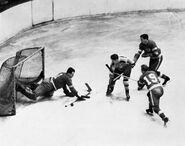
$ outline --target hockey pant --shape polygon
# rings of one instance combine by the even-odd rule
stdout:
[[[163,94],[164,92],[162,87],[157,87],[148,92],[147,97],[148,95],[149,105],[149,109],[153,111],[157,114],[163,119],[165,118],[165,114],[163,113],[159,107],[160,102],[160,98]]]
[[[53,96],[54,92],[55,91],[53,86],[49,78],[45,79],[44,79],[38,87],[33,91],[36,97],[40,96],[44,96],[49,97]]]
[[[158,70],[158,69],[160,66],[163,60],[163,56],[162,55],[158,58],[150,58],[149,65],[149,69],[153,71],[156,71],[157,75],[164,79],[165,82],[162,84],[165,84],[167,80],[168,81],[170,79],[167,75],[163,74],[161,74]]]
[[[150,58],[149,65],[149,69],[153,71],[157,71],[161,64],[163,60],[163,56],[162,55],[157,58]]]

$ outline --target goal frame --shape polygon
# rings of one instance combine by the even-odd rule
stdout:
[[[42,69],[43,75],[42,79],[46,78],[45,77],[45,47],[32,47],[35,48],[40,48],[33,53],[21,61],[17,63],[17,64],[12,67],[13,77],[13,96],[15,108],[16,109],[17,96],[16,85],[17,79],[15,73],[16,68],[20,65],[25,63],[25,62],[33,57],[38,53],[41,52],[42,60]],[[30,49],[30,48],[26,48],[22,50],[29,49]],[[15,113],[16,115],[16,111],[15,109]]]

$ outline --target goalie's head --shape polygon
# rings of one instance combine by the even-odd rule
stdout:
[[[75,70],[74,68],[70,67],[67,69],[67,74],[72,78],[74,76]]]
[[[144,72],[145,72],[149,70],[149,68],[146,64],[142,64],[144,65],[141,65],[141,71]]]

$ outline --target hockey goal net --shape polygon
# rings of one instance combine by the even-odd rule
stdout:
[[[17,52],[15,57],[12,57],[6,60],[2,65],[0,71],[0,116],[15,115],[16,113],[16,106],[15,106],[17,98],[16,85],[17,82],[22,83],[20,84],[27,85],[36,82],[44,78],[44,71],[45,65],[44,60],[44,47],[36,47],[32,48],[29,48],[23,49]]]

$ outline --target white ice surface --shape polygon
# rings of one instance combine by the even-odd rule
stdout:
[[[66,22],[60,22],[33,29],[22,34],[13,39],[9,44],[0,50],[1,54],[0,61],[2,62],[9,57],[13,56],[17,50],[28,47],[41,46],[45,46],[46,52],[46,76],[52,76],[62,71],[66,71],[67,67],[72,66],[76,69],[76,72],[73,81],[75,87],[81,94],[86,89],[84,83],[88,82],[91,86],[93,90],[90,99],[85,102],[78,103],[73,107],[64,107],[64,103],[65,97],[61,97],[64,93],[60,90],[55,93],[53,100],[34,103],[35,104],[19,104],[17,107],[17,115],[12,117],[0,118],[0,146],[98,146],[170,146],[181,146],[185,145],[185,107],[184,109],[185,101],[184,79],[185,67],[184,63],[185,49],[184,13],[157,13],[155,14],[150,14],[114,16],[106,16],[92,19],[74,20]],[[143,33],[148,33],[161,49],[164,56],[164,60],[160,68],[161,71],[171,77],[171,82],[164,88],[165,92],[160,104],[161,108],[170,120],[167,128],[163,128],[163,123],[159,117],[155,115],[155,121],[145,116],[144,111],[148,106],[147,95],[146,97],[147,90],[137,91],[137,86],[136,82],[130,80],[130,91],[131,99],[129,102],[116,100],[110,101],[105,95],[109,73],[105,66],[106,63],[110,63],[109,56],[113,53],[118,53],[126,56],[132,59],[138,48],[139,40],[139,35]],[[140,65],[143,63],[149,63],[147,59],[140,58],[132,73],[131,77],[137,80],[140,74]],[[116,85],[113,93],[119,97],[125,97],[123,84],[120,79]]]

